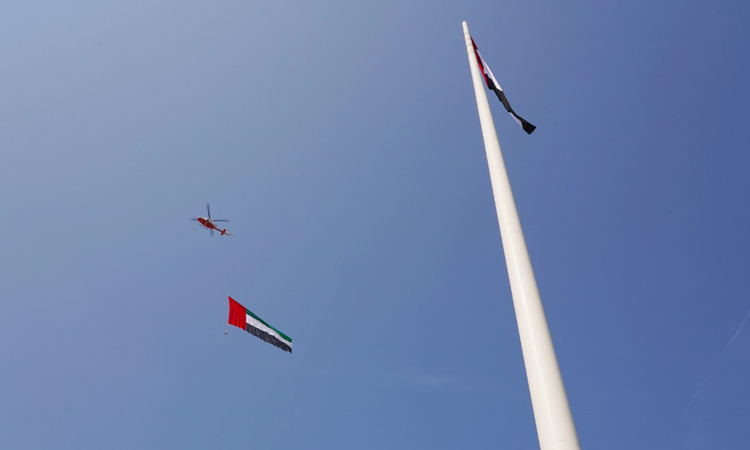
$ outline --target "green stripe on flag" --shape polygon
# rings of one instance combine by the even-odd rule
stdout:
[[[248,309],[246,307],[246,310],[247,314],[254,318],[269,328],[273,330],[278,333],[280,337],[281,337],[290,343],[292,342],[292,339],[286,335],[282,332],[265,322],[265,321],[253,313]]]

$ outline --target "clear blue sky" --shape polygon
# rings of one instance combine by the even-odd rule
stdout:
[[[0,249],[0,447],[11,449],[204,449],[209,448],[364,449],[538,448],[537,440],[461,27],[464,19],[517,112],[539,127],[528,137],[490,97],[511,180],[582,446],[588,450],[750,448],[750,327],[740,328],[750,309],[747,112],[750,95],[750,7],[744,2],[531,2],[301,1],[171,1],[7,2],[0,7]],[[233,327],[224,335],[228,306],[216,249],[232,296],[294,339],[294,355],[287,354]],[[203,214],[208,201],[215,217],[228,218],[233,238],[211,236],[188,218]]]

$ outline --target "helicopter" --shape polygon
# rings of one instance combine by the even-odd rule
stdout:
[[[226,229],[222,229],[216,226],[215,222],[229,222],[229,220],[223,219],[211,219],[210,206],[207,202],[207,218],[205,217],[191,218],[191,220],[199,222],[200,225],[209,230],[212,237],[214,230],[218,231],[222,235],[233,236],[226,231]]]

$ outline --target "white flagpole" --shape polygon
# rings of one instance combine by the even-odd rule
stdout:
[[[537,286],[496,132],[479,66],[475,54],[467,23],[463,21],[463,28],[488,163],[503,246],[517,321],[538,436],[541,450],[581,450]]]

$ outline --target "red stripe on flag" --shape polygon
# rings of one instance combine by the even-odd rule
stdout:
[[[236,326],[246,331],[246,309],[240,304],[230,297],[228,297],[229,301],[229,313],[228,324]]]
[[[479,54],[478,49],[472,37],[472,44],[473,46],[476,59],[477,59],[478,65],[482,74],[482,78],[484,79],[486,84],[488,88],[491,88],[490,84],[489,86],[488,78],[484,70],[484,64]]]

